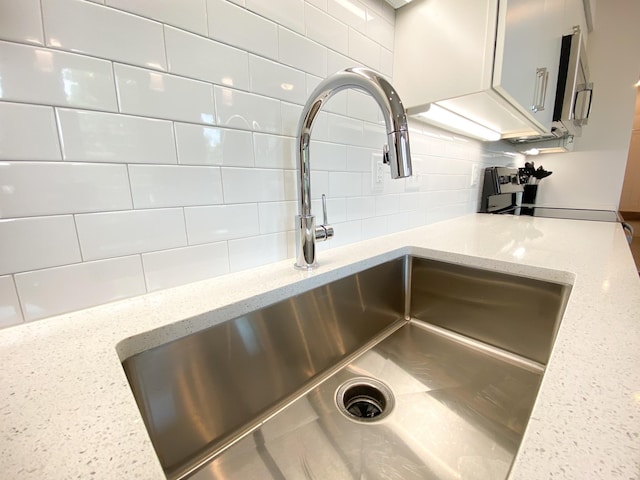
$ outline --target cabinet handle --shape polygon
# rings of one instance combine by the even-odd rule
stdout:
[[[531,109],[534,113],[536,113],[545,109],[547,87],[548,83],[549,73],[546,67],[536,68],[536,81],[533,106],[532,104]]]
[[[583,126],[587,124],[590,113],[593,96],[593,83],[588,83],[579,85],[575,95],[574,104],[574,112],[573,110],[574,123],[579,126]],[[579,95],[588,92],[589,96],[588,104],[582,106],[581,116],[577,118],[575,110],[578,103],[578,99]]]

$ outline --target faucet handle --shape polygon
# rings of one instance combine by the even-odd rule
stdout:
[[[334,230],[332,226],[328,225],[327,211],[326,202],[326,195],[322,194],[323,223],[323,224],[315,228],[315,235],[316,241],[323,241],[330,240],[334,235]]]
[[[328,223],[327,211],[326,196],[324,193],[321,197],[322,201],[323,221],[323,225],[327,225]]]
[[[383,147],[383,163],[388,165],[390,164],[389,153],[389,148],[388,144],[384,144]]]

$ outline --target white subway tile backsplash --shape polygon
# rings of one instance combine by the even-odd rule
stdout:
[[[131,256],[113,259],[81,263],[72,265],[16,274],[15,280],[25,319],[29,321],[105,303],[142,294],[146,291],[140,256]],[[67,290],[66,294],[60,292]]]
[[[274,234],[264,235],[229,241],[229,251],[230,271],[235,272],[267,264],[286,259],[288,255],[287,235],[284,233],[276,233]]]
[[[435,175],[424,175],[423,190],[430,191],[444,191],[464,189],[469,188],[469,177],[464,175],[439,175],[433,174]]]
[[[385,3],[385,0],[358,0],[369,10],[371,10],[378,13],[381,13],[381,3]]]
[[[222,167],[222,179],[224,191],[224,202],[228,204],[237,203],[279,201],[284,200],[284,178],[282,170],[268,169],[260,169],[230,168]]]
[[[312,130],[311,135],[312,140],[324,141],[326,142],[331,141],[329,135],[329,127],[330,113],[320,112],[316,117],[313,126]],[[340,95],[345,92],[342,92],[337,95]]]
[[[362,197],[346,198],[346,214],[347,220],[356,220],[375,216],[375,197],[371,196],[366,197]]]
[[[181,0],[177,2],[174,0],[106,0],[106,4],[121,10],[127,11],[193,32],[203,35],[207,35],[207,13],[205,0]]]
[[[246,52],[212,40],[171,27],[165,27],[165,38],[169,72],[192,78],[245,90],[249,90],[249,56]]]
[[[28,162],[0,162],[0,217],[5,218],[28,216],[48,215],[128,209],[132,207],[126,165],[111,165],[78,163]]]
[[[384,180],[389,173],[388,166],[383,165],[383,186],[381,189],[380,185],[374,185],[373,180],[373,168],[369,170],[369,172],[364,173],[361,175],[362,183],[362,196],[380,195],[386,193],[384,188],[385,184],[385,180]],[[377,154],[375,162],[382,159],[381,154]]]
[[[347,198],[327,198],[326,202],[327,204],[328,218],[329,224],[338,223],[347,221]],[[316,215],[319,220],[322,216],[322,202],[321,198],[315,198],[312,202],[312,210]]]
[[[250,167],[254,166],[253,138],[251,132],[190,124],[175,123],[175,129],[179,163],[185,165],[222,165],[227,166]]]
[[[362,240],[373,238],[384,235],[390,233],[387,225],[388,221],[388,217],[372,217],[370,218],[362,219]]]
[[[383,194],[401,194],[405,193],[405,186],[406,184],[405,179],[393,179],[391,176],[389,164],[384,166],[383,183]],[[376,158],[381,158],[381,155]]]
[[[390,78],[393,64],[394,9],[381,0],[0,0],[0,248],[10,254],[0,259],[0,327],[26,321],[281,260],[294,254],[294,217],[298,209],[297,132],[302,105],[327,74],[366,63]],[[484,163],[482,146],[412,121],[410,126],[416,181],[391,181],[386,167],[381,191],[372,187],[372,158],[379,159],[387,135],[377,105],[367,96],[349,89],[334,96],[314,120],[311,150],[312,211],[321,219],[321,195],[326,192],[329,220],[337,233],[333,241],[318,244],[319,251],[474,211],[479,187],[468,188],[471,165]],[[513,163],[512,158],[491,156],[492,164]]]
[[[348,26],[321,10],[307,4],[305,12],[306,18],[306,35],[311,39],[323,45],[344,55],[348,55]]]
[[[322,194],[324,194],[328,197],[341,197],[344,195],[331,193],[333,188],[331,184],[332,178],[332,172],[320,171],[316,170],[311,172],[311,180],[313,187],[311,198],[314,199],[321,199]],[[296,192],[295,199],[298,195]],[[335,173],[341,173],[340,171]],[[296,172],[295,171],[297,177],[297,170]]]
[[[221,126],[272,133],[280,133],[282,129],[282,118],[280,108],[280,102],[277,100],[226,88],[216,86],[214,90],[217,110],[217,123]]]
[[[271,202],[259,204],[259,214],[260,234],[264,234],[289,231],[294,229],[294,218],[297,214],[297,202],[291,201],[285,202]]]
[[[366,23],[364,32],[369,38],[374,40],[388,50],[393,50],[394,42],[394,25],[390,23],[382,14],[377,12],[370,8],[367,8]]]
[[[209,29],[209,37],[238,48],[270,58],[277,59],[278,55],[278,28],[276,24],[260,16],[224,0],[207,0],[208,23]]]
[[[371,149],[349,145],[347,148],[347,171],[364,172],[372,172],[373,155],[381,153],[382,149]]]
[[[53,107],[30,105],[15,103],[0,102],[0,160],[61,160],[60,145],[58,139]],[[34,141],[34,136],[37,136],[37,141]]]
[[[364,122],[363,127],[363,131],[362,146],[373,148],[379,148],[381,152],[384,145],[388,144],[387,132],[383,122],[380,124],[373,124],[368,122]]]
[[[346,155],[347,149],[345,145],[316,141],[312,140],[310,146],[310,161],[313,169],[333,171],[331,170],[346,171]]]
[[[12,254],[3,253],[0,257],[0,275],[75,263],[82,260],[80,254],[74,221],[72,215],[62,216],[38,217],[0,220],[0,252],[12,252]]]
[[[405,230],[410,228],[409,219],[409,212],[400,212],[389,216],[387,222],[388,228],[390,233],[394,233]]]
[[[327,10],[327,0],[306,0],[308,4],[312,5],[326,12]]]
[[[328,50],[327,61],[327,72],[329,75],[347,68],[357,67],[362,66],[362,63],[346,56],[340,54],[331,50]]]
[[[60,49],[133,64],[166,71],[166,63],[162,25],[156,22],[110,8],[81,0],[42,0],[42,8],[47,46]]]
[[[60,128],[64,159],[70,161],[171,164],[177,163],[177,158],[172,123],[167,121],[126,115],[58,108],[56,112]]]
[[[284,199],[291,201],[298,199],[298,175],[296,170],[284,170],[283,174],[284,178]],[[312,176],[312,185],[314,185],[314,189],[312,193],[317,185],[313,180],[313,175],[319,173],[326,175],[328,180],[328,172],[319,172],[312,170],[311,174]]]
[[[285,28],[278,27],[279,33],[278,39],[279,53],[279,61],[285,64],[323,78],[327,76],[327,48],[296,33]]]
[[[40,0],[0,0],[0,39],[5,40],[42,45],[44,44],[42,26],[40,4]]]
[[[210,84],[198,81],[115,63],[114,68],[120,111],[124,113],[196,123],[214,124],[215,112],[212,88]]]
[[[380,72],[390,80],[393,75],[393,52],[381,47],[380,52]]]
[[[366,15],[366,7],[359,0],[328,0],[328,13],[342,22],[350,26],[363,32],[365,31]]]
[[[378,216],[391,215],[397,213],[399,210],[399,195],[395,194],[389,195],[383,195],[375,197],[376,201],[376,215]]]
[[[132,254],[172,248],[186,246],[187,241],[182,208],[165,209],[141,210],[76,215],[75,219],[82,253],[83,260],[95,260],[123,256]]]
[[[303,72],[257,56],[251,55],[249,59],[250,83],[250,88],[251,92],[299,104],[304,104],[307,98],[306,91],[306,78]]]
[[[12,276],[0,276],[0,328],[16,325],[23,322],[22,314],[14,282]]]
[[[65,106],[113,111],[117,110],[116,96],[113,87],[113,74],[110,62],[75,54],[0,41],[0,70],[2,74],[2,87],[0,91],[0,99],[12,101],[40,104]]]
[[[362,195],[362,174],[353,172],[329,172],[329,196],[334,197],[353,197]]]
[[[201,166],[171,166],[129,165],[129,173],[133,202],[135,209],[170,207],[216,204],[222,203],[222,187],[219,167]]]
[[[361,119],[368,122],[377,122],[380,118],[380,108],[372,96],[355,90],[351,90],[347,92],[348,94],[348,107],[347,111],[349,116],[354,118]]]
[[[147,287],[148,291],[153,291],[203,280],[225,274],[229,272],[229,263],[227,242],[217,243],[187,247],[143,254],[142,259]]]
[[[336,235],[328,242],[321,242],[317,244],[318,251],[323,251],[339,247],[348,244],[360,241],[362,240],[362,220],[355,220],[341,223],[333,224]]]
[[[256,235],[259,233],[258,208],[256,204],[239,204],[235,205],[227,205],[196,207],[185,207],[185,215],[187,234],[190,245],[216,242]]]
[[[399,195],[399,203],[398,205],[399,211],[410,211],[418,209],[419,207],[420,194],[417,192],[411,192],[409,193],[403,193]]]
[[[366,36],[350,27],[349,32],[349,56],[359,62],[375,70],[380,70],[381,46]]]
[[[294,138],[264,134],[254,133],[255,167],[268,168],[292,169],[296,168],[296,142]]]
[[[302,112],[303,107],[299,105],[289,104],[291,103],[281,102],[282,127],[281,130],[283,135],[295,137],[297,134],[297,130],[298,122]],[[317,116],[316,118],[315,124],[319,123],[322,113]]]
[[[305,4],[304,0],[271,0],[267,1],[261,0],[245,0],[246,8],[253,11],[258,14],[299,33],[304,34],[305,20]]]
[[[395,24],[395,9],[385,1],[381,1],[380,3],[381,9],[381,13],[384,18],[392,24]]]
[[[363,121],[344,116],[332,114],[328,114],[328,141],[338,143],[349,145],[363,145]]]

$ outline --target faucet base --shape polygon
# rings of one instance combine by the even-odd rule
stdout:
[[[317,263],[315,259],[315,238],[316,232],[315,219],[315,215],[296,215],[296,257],[295,268],[302,270],[310,270],[316,267]]]

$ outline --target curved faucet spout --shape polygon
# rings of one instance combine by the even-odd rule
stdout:
[[[333,235],[333,229],[327,225],[315,227],[315,218],[311,213],[310,162],[309,155],[309,147],[313,123],[323,104],[335,94],[345,89],[355,89],[370,94],[383,112],[388,140],[383,150],[383,160],[390,165],[392,178],[402,178],[410,176],[412,171],[410,154],[408,128],[405,110],[399,97],[392,85],[376,72],[367,68],[350,68],[334,74],[320,83],[312,93],[303,109],[298,126],[298,145],[297,158],[299,166],[299,213],[297,217],[296,246],[296,268],[309,269],[316,267],[315,252],[315,242],[330,239]]]

